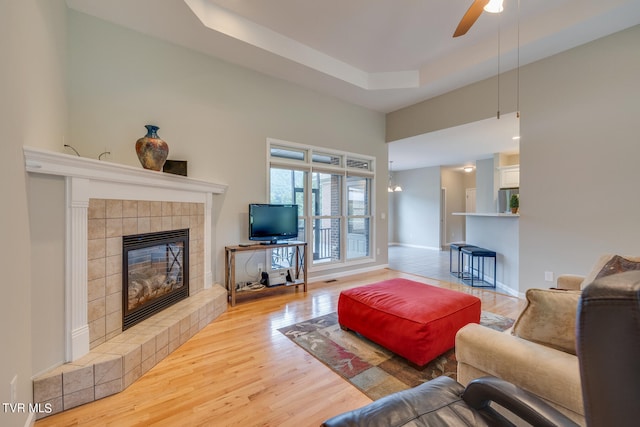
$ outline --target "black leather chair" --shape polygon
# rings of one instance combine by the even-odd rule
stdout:
[[[579,303],[577,329],[577,349],[580,365],[587,426],[603,427],[608,426],[623,427],[640,425],[640,322],[640,271],[613,275],[596,281],[585,288]],[[513,424],[490,406],[492,402],[501,406],[533,426],[577,426],[574,422],[537,397],[505,381],[492,377],[484,377],[470,382],[465,388],[449,377],[440,377],[417,387],[389,395],[361,408],[333,417],[322,424],[326,427],[350,427],[451,426],[513,426]]]
[[[597,280],[585,288],[580,299],[577,322],[577,353],[579,357],[586,422],[588,426],[602,426],[628,427],[640,425],[640,270],[613,275]]]

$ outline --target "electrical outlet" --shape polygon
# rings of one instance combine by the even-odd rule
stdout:
[[[10,398],[11,404],[15,404],[17,401],[17,373],[13,378],[10,383]]]
[[[547,271],[545,273],[545,281],[549,282],[553,282],[554,278],[553,277],[553,272]]]

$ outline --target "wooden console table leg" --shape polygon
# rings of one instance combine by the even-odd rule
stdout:
[[[235,306],[236,301],[235,282],[235,251],[227,250],[225,252],[225,284],[227,288],[228,293],[231,306]]]
[[[303,261],[303,266],[304,272],[303,270],[304,285],[304,289],[305,293],[307,291],[308,281],[308,246],[306,246],[302,249],[304,250]]]
[[[304,292],[307,292],[307,283],[308,279],[307,274],[307,251],[308,247],[305,245],[301,247],[297,247],[299,248],[297,249],[302,251],[302,255],[298,262],[297,261],[298,266],[302,269],[303,273],[303,283],[304,281],[303,288]]]
[[[232,252],[230,262],[230,274],[231,280],[230,284],[231,290],[231,306],[235,306],[236,302],[236,287],[235,282],[236,284],[235,275],[235,252]]]

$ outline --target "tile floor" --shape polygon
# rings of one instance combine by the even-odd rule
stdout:
[[[388,249],[389,265],[391,269],[454,283],[464,284],[461,280],[450,274],[449,269],[449,251],[442,251],[434,249],[415,248],[395,245],[391,245]]]

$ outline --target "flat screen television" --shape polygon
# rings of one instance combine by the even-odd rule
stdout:
[[[273,204],[249,204],[249,239],[253,241],[260,241],[265,244],[274,244],[281,240],[295,239],[298,235],[298,205]]]

